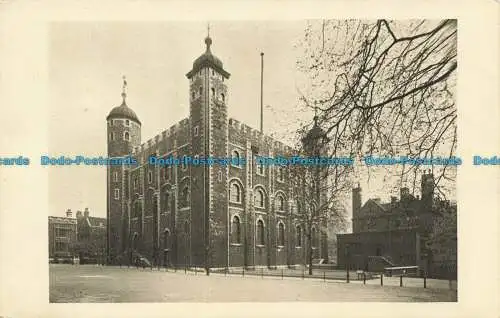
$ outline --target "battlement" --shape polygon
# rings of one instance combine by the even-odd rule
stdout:
[[[266,144],[270,147],[278,150],[282,152],[292,152],[293,148],[277,140],[270,136],[264,134],[259,130],[251,127],[233,118],[230,117],[228,125],[235,129],[240,131],[247,136],[247,138]]]
[[[145,152],[154,147],[159,143],[171,136],[176,134],[176,133],[185,129],[189,127],[190,121],[189,123],[189,118],[185,118],[168,128],[163,131],[155,136],[149,139],[143,143],[139,146],[134,147],[131,154],[136,154]]]

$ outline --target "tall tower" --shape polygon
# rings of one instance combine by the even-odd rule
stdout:
[[[120,255],[125,247],[128,228],[129,213],[127,204],[128,186],[128,171],[126,166],[122,165],[107,165],[107,255],[108,263],[115,263],[116,256]],[[113,108],[107,117],[107,138],[108,158],[116,158],[125,157],[131,154],[133,148],[140,145],[141,141],[141,123],[133,110],[126,105],[126,87],[127,83],[124,77],[123,81],[122,104]]]
[[[227,138],[228,131],[227,112],[228,89],[225,80],[229,79],[230,75],[223,67],[223,63],[211,51],[212,40],[209,33],[205,39],[206,51],[194,61],[192,69],[186,75],[189,81],[191,138],[192,155],[203,157],[228,157]],[[227,265],[227,220],[228,216],[227,197],[227,167],[219,165],[190,166],[191,172],[191,253],[194,265],[210,267]]]
[[[314,158],[324,156],[328,139],[325,133],[318,123],[318,117],[315,113],[313,126],[301,140],[304,151],[307,156]],[[316,165],[311,165],[311,174],[312,178],[310,184],[307,186],[312,186],[312,189],[308,189],[308,191],[312,190],[317,207],[321,207],[328,199],[327,195],[328,187],[326,174],[327,176],[328,172],[326,166]],[[322,258],[328,260],[328,253],[327,234],[328,224],[327,220],[319,221],[322,218],[318,218],[318,224],[316,224],[316,229],[319,234],[319,242],[320,246],[315,246],[319,249],[319,253],[313,251],[313,258]],[[319,211],[316,213],[324,213],[324,211]],[[314,243],[315,238],[313,238]]]

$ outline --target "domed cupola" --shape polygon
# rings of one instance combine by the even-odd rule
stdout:
[[[141,125],[141,123],[138,117],[134,111],[126,104],[126,93],[124,89],[121,95],[122,95],[122,104],[119,106],[114,107],[110,112],[106,119],[108,120],[113,119],[122,119],[124,118],[132,120],[136,122],[140,125]],[[124,82],[124,88],[126,84],[126,83],[125,79]]]
[[[314,122],[313,126],[301,140],[304,148],[307,152],[314,152],[318,150],[327,143],[328,139],[325,133],[318,123],[318,117],[316,114],[314,117]]]
[[[186,74],[187,78],[191,78],[199,71],[205,67],[209,67],[214,69],[216,71],[221,74],[226,78],[230,78],[230,73],[224,70],[222,61],[219,58],[212,54],[211,50],[212,40],[209,35],[205,38],[206,50],[204,54],[203,54],[194,61],[192,70]]]

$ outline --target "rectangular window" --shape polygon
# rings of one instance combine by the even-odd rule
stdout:
[[[148,173],[148,183],[152,183],[153,179],[153,174],[150,170]]]
[[[114,198],[117,200],[121,199],[120,198],[120,189],[114,189]]]
[[[113,180],[114,182],[118,182],[118,172],[114,172],[113,175]]]
[[[133,185],[134,189],[137,189],[138,184],[138,180],[137,177],[134,177]]]
[[[198,126],[195,126],[194,129],[194,136],[198,136],[199,130]]]
[[[257,174],[263,176],[264,176],[264,165],[262,164],[257,164]]]

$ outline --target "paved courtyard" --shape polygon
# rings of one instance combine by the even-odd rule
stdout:
[[[457,291],[444,288],[399,287],[391,284],[382,287],[372,282],[365,285],[360,282],[347,283],[336,280],[309,279],[272,277],[246,276],[215,274],[209,276],[199,273],[179,271],[175,273],[148,269],[109,267],[99,267],[91,265],[50,265],[50,302],[268,302],[291,301],[319,301],[323,302],[356,301],[397,302],[448,302],[457,300]]]

